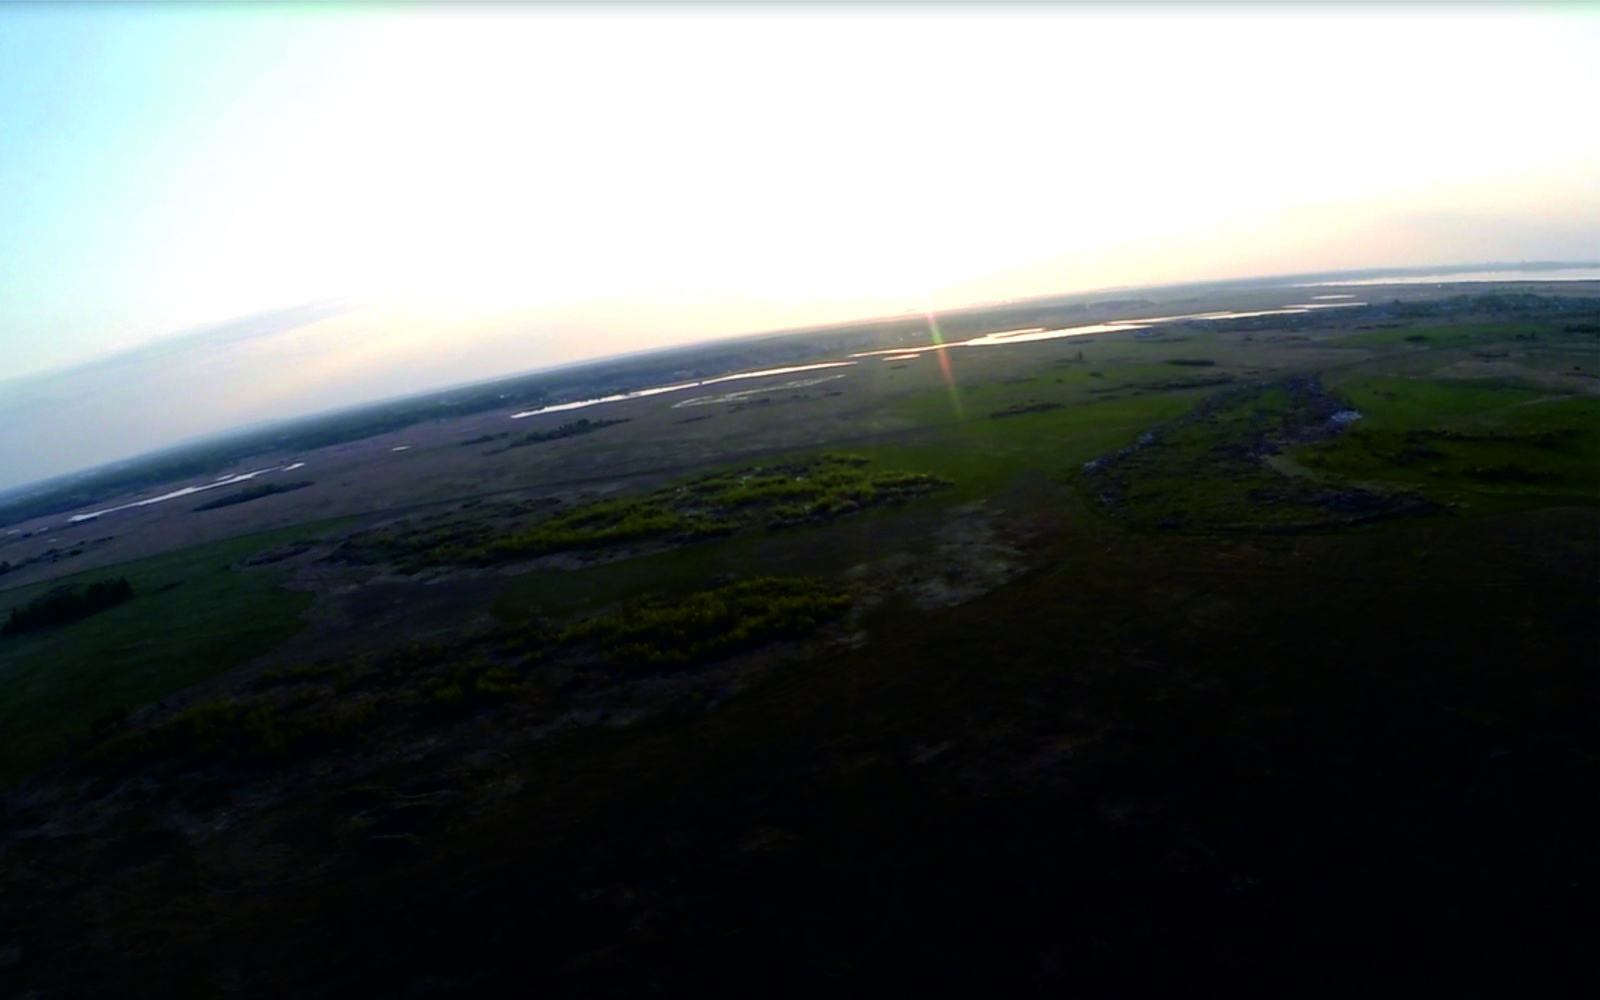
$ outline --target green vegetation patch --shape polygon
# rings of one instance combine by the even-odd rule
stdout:
[[[339,705],[293,714],[285,713],[269,703],[223,698],[195,705],[150,726],[111,739],[91,749],[86,758],[93,763],[126,767],[164,758],[177,758],[193,763],[205,763],[220,759],[261,763],[346,743],[373,713],[371,704]]]
[[[1591,340],[1594,334],[1584,335],[1588,326],[1600,330],[1590,317],[1587,323],[1581,317],[1574,323],[1573,312],[1593,314],[1595,300],[1547,300],[1548,315],[1537,315],[1544,309],[1522,313],[1498,313],[1494,319],[1466,321],[1441,319],[1425,302],[1414,304],[1424,307],[1422,315],[1397,316],[1397,321],[1378,325],[1373,328],[1357,327],[1357,332],[1337,336],[1337,343],[1347,346],[1445,349],[1514,347]]]
[[[938,504],[956,505],[991,496],[1004,489],[1019,476],[1065,476],[1087,461],[1132,444],[1142,432],[1186,414],[1201,398],[1197,391],[1181,392],[1133,393],[1117,396],[1080,396],[1058,409],[1040,410],[1003,419],[977,419],[930,428],[926,437],[913,443],[861,443],[853,449],[879,463],[918,468],[951,481],[954,485],[939,494]],[[948,393],[942,399],[947,415],[952,410]],[[994,393],[987,402],[1000,403],[1006,397]],[[1086,376],[1081,384],[1092,385]]]
[[[60,626],[79,621],[131,599],[134,595],[132,586],[125,577],[92,582],[84,587],[69,584],[55,589],[11,610],[3,626],[0,626],[0,636],[10,636],[38,629]]]
[[[454,645],[421,644],[386,654],[359,656],[336,663],[303,663],[264,674],[245,689],[162,713],[130,727],[126,710],[112,709],[90,726],[96,741],[82,757],[91,766],[117,770],[157,765],[188,769],[224,765],[275,767],[393,738],[414,744],[428,731],[477,712],[513,704],[536,719],[561,710],[545,672],[612,676],[682,670],[807,634],[844,614],[853,602],[850,594],[813,577],[762,577],[699,591],[676,600],[646,599],[551,632],[542,621],[494,631]]]
[[[840,617],[852,603],[848,594],[818,579],[765,577],[736,583],[716,589],[694,593],[675,601],[648,600],[626,606],[616,612],[582,622],[561,634],[562,643],[595,644],[614,664],[636,668],[680,668],[807,634],[823,623]]]
[[[897,503],[947,486],[948,482],[932,475],[898,470],[870,471],[866,458],[830,454],[803,461],[755,467],[707,476],[640,496],[581,504],[516,531],[500,531],[485,521],[456,522],[409,533],[375,532],[353,536],[340,552],[356,562],[393,559],[402,571],[414,572],[433,565],[488,565],[564,552],[593,551],[640,543],[676,545],[730,535],[753,527],[782,528],[829,520],[882,504]]]
[[[1107,343],[1095,349],[1093,362],[1061,357],[1034,366],[1032,377],[1003,379],[971,377],[960,359],[953,361],[954,386],[929,387],[908,392],[893,401],[897,415],[921,425],[975,423],[995,417],[1027,416],[1052,410],[1076,412],[1103,402],[1109,396],[1173,394],[1231,384],[1237,376],[1222,369],[1223,363],[1192,373],[1176,371],[1160,359],[1160,348],[1144,343]]]
[[[573,421],[564,423],[550,430],[530,432],[512,440],[504,447],[508,449],[528,446],[596,432],[614,426],[629,422],[631,418],[609,419],[596,419],[583,418]]]
[[[291,492],[313,486],[312,480],[287,483],[262,483],[254,484],[238,492],[226,495],[194,507],[193,511],[197,512],[223,508],[252,501],[276,494]]]
[[[386,729],[428,726],[460,717],[461,710],[473,710],[523,697],[526,672],[490,657],[491,646],[521,654],[522,667],[538,661],[548,643],[538,627],[532,626],[457,645],[419,643],[381,655],[359,654],[333,662],[304,663],[271,671],[226,695],[158,713],[131,727],[126,713],[116,709],[96,719],[90,730],[96,741],[83,755],[83,761],[98,768],[123,769],[163,764],[183,769],[227,764],[269,768],[333,753],[348,753]]]
[[[1410,427],[1433,426],[1539,400],[1549,395],[1545,391],[1510,385],[1498,380],[1445,381],[1420,378],[1383,378],[1363,379],[1340,387],[1339,391],[1364,415],[1369,426],[1401,426]]]
[[[1169,391],[1212,387],[1230,384],[1234,381],[1233,376],[1225,374],[1206,376],[1195,376],[1135,383],[1132,388],[1155,391]]]
[[[1187,416],[1143,435],[1134,445],[1087,463],[1081,477],[1091,494],[1116,518],[1145,529],[1210,530],[1300,530],[1339,526],[1431,511],[1436,508],[1418,495],[1399,490],[1382,491],[1300,475],[1274,460],[1287,446],[1338,437],[1360,414],[1342,400],[1326,392],[1314,376],[1301,376],[1270,383],[1260,383],[1213,396]]]
[[[303,626],[299,616],[313,598],[309,593],[285,590],[268,571],[232,569],[253,554],[325,531],[324,525],[291,529],[217,543],[123,564],[118,570],[138,596],[64,628],[28,632],[0,642],[0,783],[11,781],[89,732],[94,721],[118,710],[134,711],[223,673],[279,645]],[[22,606],[61,583],[26,586],[0,594],[0,612]]]
[[[1018,404],[990,413],[991,419],[1023,416],[1050,411],[1063,408],[1065,404],[1058,402],[1047,401],[1041,402]]]
[[[454,514],[436,515],[416,521],[358,532],[343,540],[330,558],[335,561],[366,564],[394,561],[405,571],[414,572],[431,565],[450,561],[438,557],[441,553],[480,550],[505,533],[505,525],[523,525],[561,505],[555,498],[545,498],[481,504],[474,507],[470,518]]]
[[[1600,501],[1600,399],[1566,396],[1489,382],[1450,382],[1376,377],[1352,384],[1347,392],[1368,417],[1347,435],[1298,449],[1295,459],[1318,473],[1414,486],[1439,499],[1493,508],[1553,502]]]

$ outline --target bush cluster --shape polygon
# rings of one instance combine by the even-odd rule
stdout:
[[[125,577],[94,582],[82,588],[71,585],[58,588],[19,607],[12,609],[4,625],[0,627],[0,635],[12,635],[36,629],[68,624],[90,616],[127,601],[134,596],[133,588]]]
[[[253,484],[240,491],[194,506],[193,511],[198,512],[222,508],[248,502],[277,494],[307,488],[313,485],[313,481],[299,481],[286,483],[261,483]]]
[[[560,636],[564,644],[595,643],[609,659],[623,666],[641,668],[680,668],[808,633],[820,625],[841,616],[852,603],[849,595],[813,578],[758,578],[688,595],[679,601],[645,601],[575,625]]]
[[[467,706],[505,700],[514,696],[518,691],[516,674],[511,668],[478,660],[453,665],[444,676],[424,681],[423,688],[434,704],[444,707]]]
[[[595,419],[581,418],[575,421],[566,422],[551,430],[530,432],[508,443],[507,448],[522,447],[595,432],[613,426],[629,422],[630,418],[608,419]]]
[[[263,762],[330,745],[353,735],[353,731],[376,712],[370,703],[341,704],[327,709],[288,716],[269,703],[222,698],[193,706],[157,724],[103,743],[87,754],[92,762],[115,765],[135,764],[160,758],[181,760],[194,765],[222,761]]]
[[[759,467],[713,475],[639,497],[598,501],[575,507],[522,530],[492,538],[486,526],[458,526],[436,529],[405,539],[370,539],[371,544],[403,545],[409,552],[407,565],[444,564],[490,564],[560,552],[592,550],[636,542],[655,541],[679,544],[729,535],[753,526],[784,527],[842,516],[875,505],[899,502],[949,485],[939,477],[907,471],[869,472],[866,459],[854,456],[826,455],[811,461]]]

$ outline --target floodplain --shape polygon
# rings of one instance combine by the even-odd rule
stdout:
[[[414,418],[402,401],[238,445],[23,499],[0,533],[0,617],[63,586],[125,578],[133,596],[79,620],[0,639],[0,779],[7,783],[0,857],[0,982],[18,995],[635,995],[653,990],[807,995],[963,988],[977,993],[1124,996],[1195,987],[1247,995],[1342,994],[1379,975],[1407,990],[1494,989],[1555,996],[1593,976],[1600,755],[1600,284],[1364,286],[1318,310],[1303,289],[1211,289],[1009,304],[937,318],[907,317],[619,362],[473,394]],[[227,503],[139,502],[271,467]]]

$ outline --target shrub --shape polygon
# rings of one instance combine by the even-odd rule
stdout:
[[[809,633],[819,625],[842,615],[852,602],[849,595],[812,578],[760,578],[690,595],[676,602],[648,601],[624,607],[616,612],[578,624],[563,634],[561,640],[567,644],[594,643],[614,662],[630,667],[682,667]]]
[[[157,760],[169,760],[193,766],[225,761],[263,763],[286,759],[294,752],[302,752],[345,740],[376,713],[371,703],[346,704],[289,718],[272,704],[223,698],[195,705],[147,728],[109,740],[90,750],[87,756],[91,762],[113,765],[128,765]]]
[[[495,537],[491,526],[481,523],[445,525],[419,529],[399,538],[375,532],[353,538],[343,549],[358,558],[367,550],[384,559],[395,559],[401,570],[416,571],[431,565],[486,565],[562,552],[591,550],[644,542],[679,544],[724,536],[758,526],[780,527],[848,514],[874,504],[899,501],[949,485],[938,477],[906,471],[868,472],[866,459],[855,455],[826,454],[810,460],[715,474],[638,497],[601,500],[570,508],[523,529]]]
[[[108,609],[131,599],[134,595],[133,588],[125,577],[93,582],[83,589],[70,585],[54,589],[22,606],[12,609],[4,625],[0,627],[0,635],[12,635],[40,628],[53,627],[71,623]]]

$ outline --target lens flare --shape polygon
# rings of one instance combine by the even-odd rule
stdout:
[[[943,377],[950,395],[953,410],[958,421],[964,420],[964,413],[958,389],[954,380],[949,354],[949,350],[945,349],[945,342],[930,303],[925,307],[924,314],[927,321],[934,350],[938,360]]]

